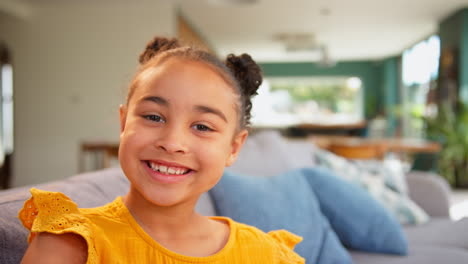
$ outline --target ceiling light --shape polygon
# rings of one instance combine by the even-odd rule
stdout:
[[[319,62],[318,63],[319,66],[322,67],[327,68],[332,67],[336,65],[336,62],[331,58],[329,53],[328,48],[326,45],[321,45],[320,50],[321,48],[321,58]]]
[[[331,14],[331,10],[328,8],[321,8],[319,11],[320,15],[325,16],[329,16]]]
[[[259,0],[207,0],[208,3],[216,4],[221,5],[234,5],[238,6],[243,5],[252,5],[257,3],[261,1]]]
[[[281,42],[285,47],[286,51],[292,52],[303,51],[313,51],[319,48],[316,42],[315,34],[311,33],[278,33],[273,36],[273,40]]]

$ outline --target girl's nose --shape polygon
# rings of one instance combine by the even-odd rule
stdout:
[[[187,136],[184,132],[182,128],[172,127],[168,126],[165,130],[160,132],[162,132],[158,138],[156,142],[156,147],[166,152],[171,153],[186,153],[188,149],[186,144],[187,140]]]

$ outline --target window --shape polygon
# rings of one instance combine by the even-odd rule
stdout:
[[[427,105],[427,98],[430,90],[435,88],[435,82],[438,76],[439,61],[440,53],[440,40],[438,36],[432,36],[427,39],[415,45],[403,53],[402,62],[402,76],[403,82],[402,105],[402,113],[403,135],[407,137],[422,137],[424,124],[421,118],[423,114],[431,111],[431,105]]]
[[[306,123],[333,124],[340,123],[351,123],[358,122],[363,120],[363,92],[362,81],[357,77],[313,77],[295,78],[285,77],[283,78],[267,78],[260,88],[259,93],[253,100],[252,121],[253,126],[265,126],[284,127],[297,124]]]
[[[11,163],[12,165],[11,158],[13,154],[14,147],[13,142],[13,68],[11,62],[11,57],[7,48],[0,43],[0,144],[0,189],[8,188],[11,177]]]
[[[3,146],[5,154],[9,154],[13,153],[13,70],[11,64],[3,64],[1,68],[1,82],[2,80],[1,89],[1,129],[1,133],[3,140]]]

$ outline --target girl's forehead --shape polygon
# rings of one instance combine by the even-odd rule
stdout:
[[[194,90],[211,90],[211,92],[233,93],[235,89],[231,83],[227,81],[225,77],[220,72],[220,70],[206,63],[190,60],[174,58],[171,58],[160,64],[145,70],[141,73],[139,85],[143,90],[160,89],[169,88],[173,89],[180,88],[187,86]]]
[[[194,61],[171,59],[155,67],[149,68],[141,73],[140,80],[135,91],[134,97],[141,99],[145,97],[157,94],[159,96],[171,97],[180,101],[191,99],[202,102],[210,102],[216,104],[224,104],[237,105],[238,97],[233,87],[224,79],[222,75],[210,66],[205,63]]]

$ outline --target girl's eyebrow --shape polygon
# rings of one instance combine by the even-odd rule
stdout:
[[[219,117],[227,123],[228,122],[226,117],[220,110],[210,107],[202,105],[196,105],[194,108],[195,111],[197,112],[204,113],[208,113],[213,114]]]
[[[226,116],[219,110],[215,108],[207,106],[201,105],[198,105],[194,106],[194,111],[201,113],[206,113],[213,114],[219,117],[227,123],[228,122]],[[146,96],[148,97],[144,97],[141,101],[147,101],[155,103],[166,107],[170,105],[169,101],[161,97],[157,96]]]
[[[140,101],[148,101],[153,102],[160,105],[165,106],[169,106],[169,102],[165,99],[161,97],[157,96],[149,96],[144,98]]]

